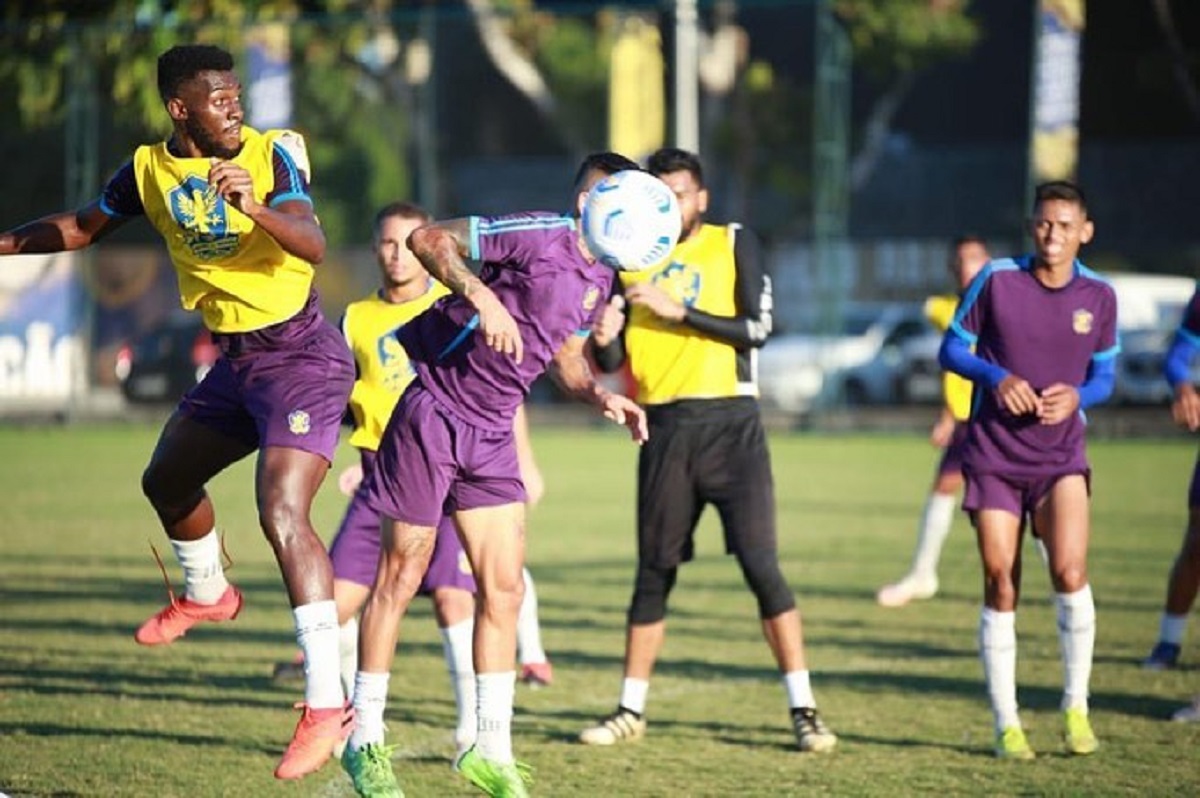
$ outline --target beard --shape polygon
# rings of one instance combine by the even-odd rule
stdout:
[[[236,156],[240,150],[240,141],[237,147],[231,148],[226,146],[213,136],[193,117],[189,117],[184,123],[187,134],[205,156],[223,159],[230,159]]]

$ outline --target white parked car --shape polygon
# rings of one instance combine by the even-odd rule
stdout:
[[[771,338],[759,353],[758,372],[761,396],[765,406],[799,414],[833,404],[893,403],[904,400],[904,385],[910,348],[918,341],[937,334],[924,316],[920,304],[898,303],[852,303],[847,305],[837,334],[786,334]]]

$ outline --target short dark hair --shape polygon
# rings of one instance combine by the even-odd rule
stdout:
[[[576,173],[573,183],[575,190],[579,191],[590,173],[594,171],[600,171],[607,175],[611,175],[621,171],[635,170],[640,171],[641,167],[633,160],[621,154],[610,151],[591,153],[583,159]]]
[[[1086,216],[1088,211],[1087,202],[1084,192],[1076,183],[1065,180],[1056,180],[1042,183],[1036,186],[1034,194],[1034,208],[1039,207],[1043,202],[1051,200],[1058,200],[1070,202],[1077,204]]]
[[[157,61],[157,81],[159,93],[164,102],[177,95],[179,86],[204,71],[232,71],[234,64],[233,57],[228,51],[213,45],[200,45],[192,44],[175,46],[161,54]]]
[[[666,147],[658,150],[649,157],[647,165],[647,171],[656,176],[682,171],[690,172],[699,187],[704,187],[703,171],[701,162],[697,154],[678,148]]]
[[[972,233],[963,233],[954,237],[951,242],[951,247],[954,251],[967,244],[976,244],[987,250],[987,242],[982,236]]]
[[[380,228],[386,219],[394,217],[416,220],[426,224],[432,221],[432,215],[422,207],[414,203],[403,201],[396,201],[383,206],[376,214],[374,218],[373,228],[374,234],[378,235]]]

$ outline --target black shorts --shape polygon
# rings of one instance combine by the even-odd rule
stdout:
[[[670,568],[693,559],[693,534],[705,505],[713,504],[721,517],[726,553],[776,548],[775,506],[770,458],[757,401],[749,397],[706,400],[685,400],[648,409],[650,437],[640,451],[638,482],[638,530],[640,562],[660,568]]]

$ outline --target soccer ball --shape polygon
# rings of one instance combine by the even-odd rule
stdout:
[[[655,176],[643,171],[627,170],[607,176],[596,184],[586,196],[581,218],[582,233],[589,250],[601,262],[617,270],[638,271],[654,267],[666,260],[679,238],[682,222],[677,200],[669,187]]]

